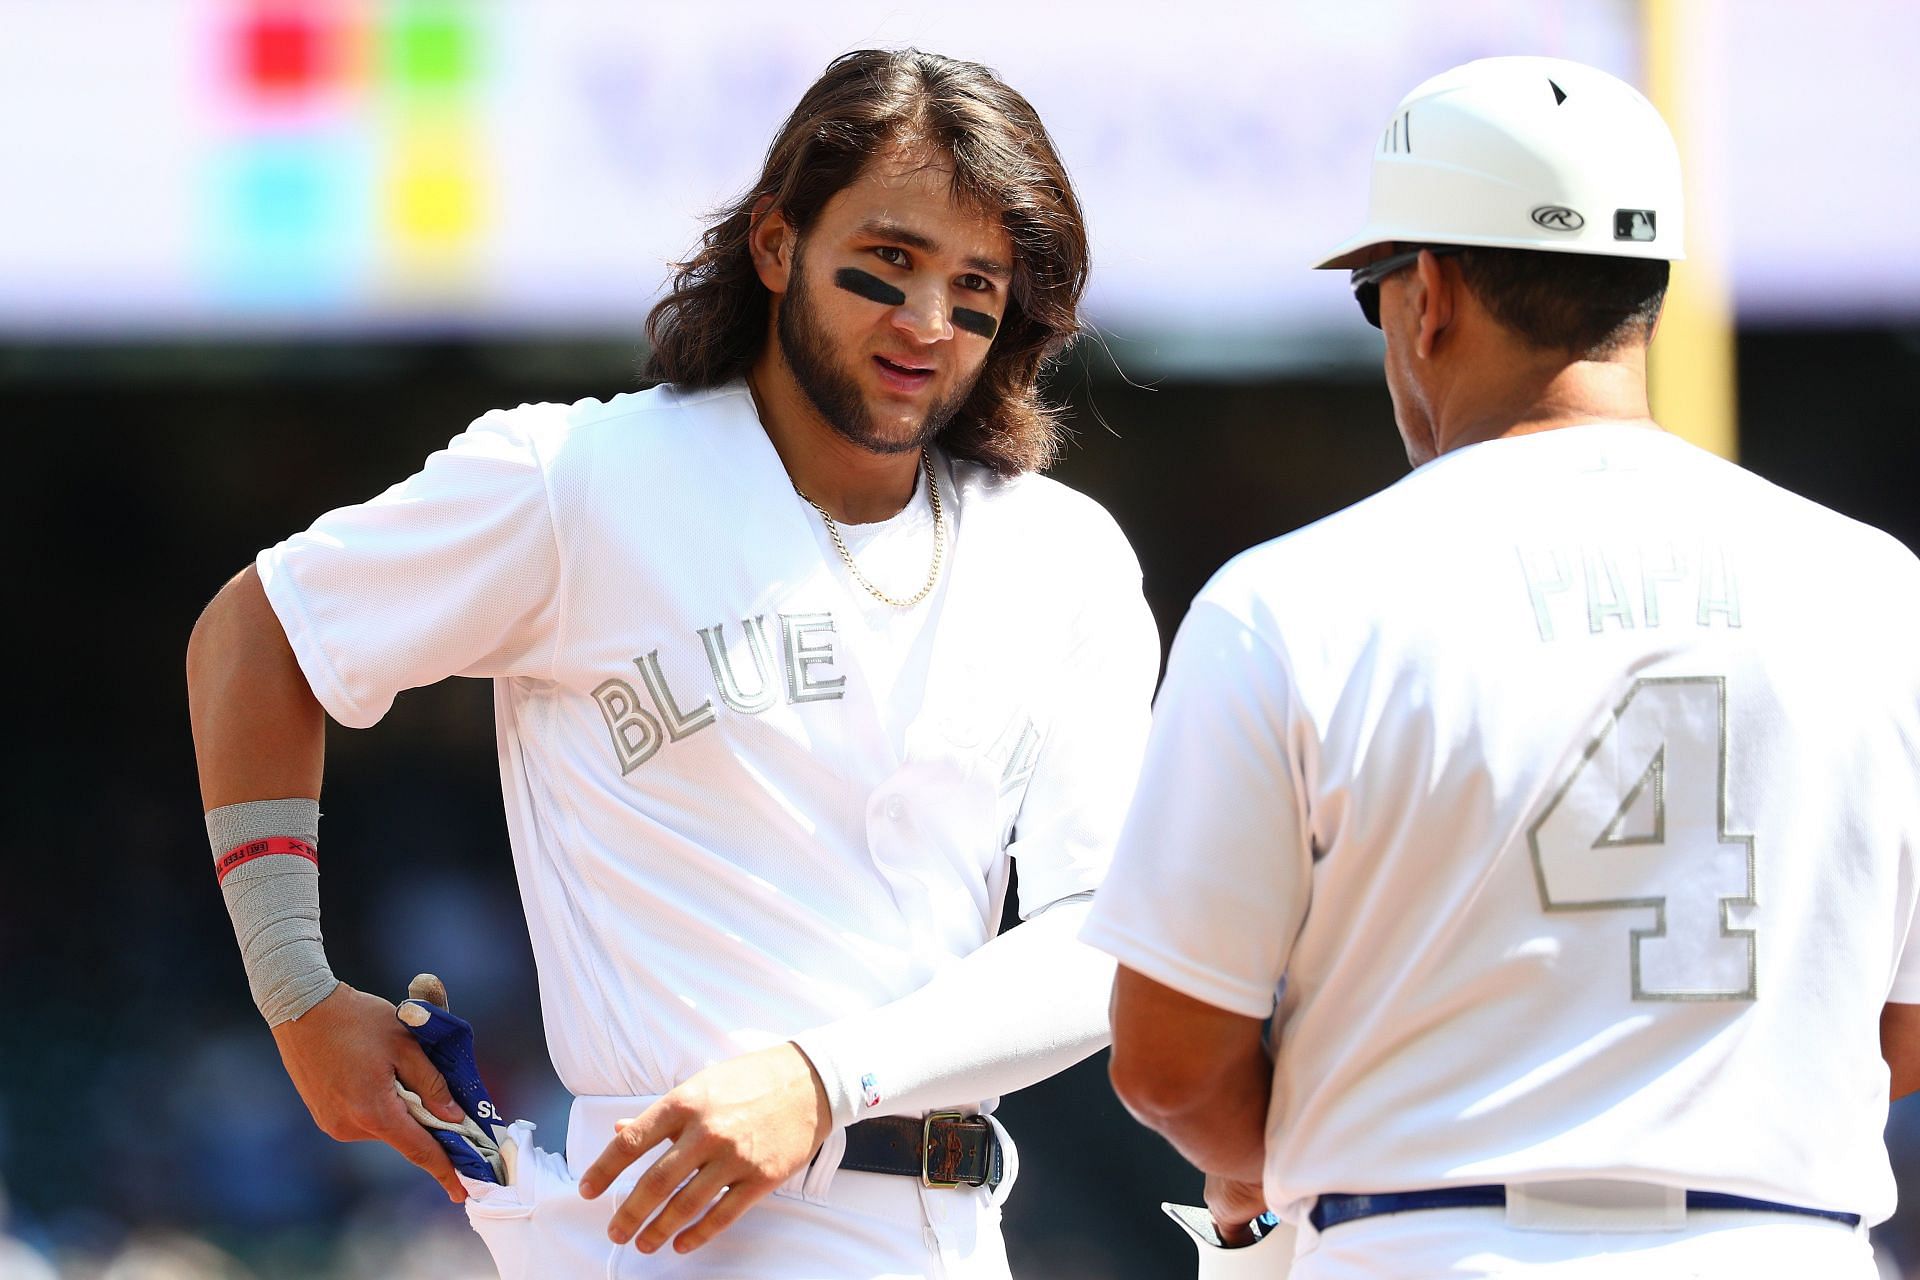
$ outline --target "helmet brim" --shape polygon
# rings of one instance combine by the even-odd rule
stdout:
[[[1391,242],[1392,237],[1384,237],[1370,230],[1352,237],[1338,245],[1323,259],[1313,264],[1313,269],[1349,269],[1361,265],[1365,255],[1365,251],[1378,245]]]
[[[1371,227],[1342,242],[1313,265],[1313,269],[1350,269],[1364,264],[1369,250],[1379,246],[1400,243],[1416,245],[1446,245],[1473,248],[1506,248],[1575,255],[1682,261],[1686,256],[1677,243],[1662,244],[1621,242],[1608,245],[1562,242],[1513,236],[1452,234],[1436,235],[1411,228],[1389,228]]]

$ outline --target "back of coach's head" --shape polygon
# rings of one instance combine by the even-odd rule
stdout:
[[[1462,281],[1493,320],[1520,346],[1573,360],[1602,360],[1649,341],[1667,289],[1670,261],[1682,258],[1683,214],[1678,154],[1670,132],[1654,107],[1631,86],[1597,69],[1559,59],[1507,56],[1468,63],[1426,81],[1401,100],[1375,151],[1367,223],[1316,265],[1329,268],[1353,267],[1380,253],[1380,247],[1450,246]]]
[[[1055,146],[1030,103],[984,66],[911,49],[855,51],[837,58],[805,95],[774,139],[759,178],[705,230],[698,253],[676,267],[670,294],[655,307],[646,324],[652,350],[646,376],[689,387],[710,387],[743,375],[768,339],[768,294],[753,266],[747,239],[758,212],[776,207],[803,237],[823,207],[891,144],[927,144],[952,164],[954,198],[999,217],[1011,237],[1016,257],[1008,307],[974,390],[941,437],[949,452],[1009,474],[1043,468],[1058,451],[1059,426],[1037,391],[1041,370],[1068,347],[1080,330],[1079,303],[1090,269],[1089,245],[1080,207]]]

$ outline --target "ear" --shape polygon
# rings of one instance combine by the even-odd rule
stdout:
[[[776,296],[788,290],[797,233],[778,208],[774,208],[772,196],[761,196],[752,209],[752,222],[748,236],[748,246],[758,277],[766,288]]]
[[[1451,274],[1439,258],[1431,252],[1423,249],[1415,266],[1411,299],[1419,324],[1415,345],[1416,354],[1423,359],[1432,359],[1443,334],[1452,323],[1458,301],[1458,291],[1462,286],[1456,274]]]

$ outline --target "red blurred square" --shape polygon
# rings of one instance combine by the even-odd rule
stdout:
[[[281,98],[309,91],[326,78],[329,71],[325,33],[318,21],[295,15],[260,14],[243,21],[236,32],[241,78],[246,87],[261,95]]]

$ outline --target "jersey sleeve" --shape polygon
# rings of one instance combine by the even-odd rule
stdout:
[[[1297,756],[1301,737],[1291,726],[1291,684],[1279,656],[1241,620],[1204,600],[1191,610],[1174,642],[1138,789],[1108,877],[1081,937],[1144,976],[1202,1002],[1250,1017],[1267,1018],[1307,908],[1312,864]]]
[[[1097,574],[1062,673],[1063,686],[1056,690],[1051,721],[1020,807],[1008,851],[1017,859],[1020,915],[1024,919],[1065,898],[1095,890],[1104,879],[1135,782],[1147,736],[1160,653],[1158,629],[1142,593],[1139,567],[1116,527],[1107,571]]]
[[[1887,999],[1889,1003],[1920,1004],[1920,930],[1913,926],[1920,921],[1910,921],[1902,949],[1895,968]]]
[[[367,727],[382,719],[398,692],[455,675],[545,677],[552,663],[560,590],[559,558],[546,481],[529,420],[537,409],[489,413],[429,458],[422,470],[366,503],[327,512],[307,530],[261,552],[255,563],[267,595],[316,698],[333,718],[348,727]]]

